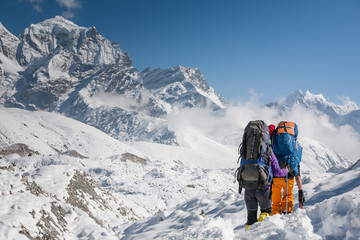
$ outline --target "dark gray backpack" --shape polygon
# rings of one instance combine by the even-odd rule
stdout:
[[[245,129],[243,137],[242,142],[239,147],[239,155],[240,167],[236,170],[237,180],[239,183],[239,194],[242,188],[249,189],[260,189],[271,185],[272,177],[272,173],[269,158],[270,153],[271,155],[271,148],[269,144],[269,132],[268,127],[264,121],[260,120],[257,120],[249,122]]]

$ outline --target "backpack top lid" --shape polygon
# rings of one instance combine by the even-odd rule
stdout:
[[[260,120],[256,120],[254,121],[250,121],[246,127],[244,133],[242,142],[240,150],[240,157],[241,157],[247,160],[256,160],[263,156],[264,156],[266,149],[266,144],[268,143],[269,139],[269,132],[268,127],[264,121]]]
[[[278,124],[277,131],[277,135],[279,135],[283,133],[288,133],[295,136],[296,139],[298,135],[298,129],[296,123],[287,121],[282,121]]]

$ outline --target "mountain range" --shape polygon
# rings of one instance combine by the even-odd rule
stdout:
[[[324,114],[329,117],[331,121],[335,124],[339,126],[345,125],[349,125],[355,129],[356,131],[360,133],[360,109],[356,103],[348,99],[343,99],[343,104],[337,104],[327,101],[325,97],[321,94],[311,94],[308,90],[304,93],[300,90],[298,90],[288,96],[285,100],[281,101],[277,101],[267,104],[268,107],[273,107],[277,108],[280,112],[284,112],[297,106],[301,106],[311,110],[317,114]]]
[[[122,52],[119,45],[106,39],[99,34],[95,27],[88,28],[80,27],[61,17],[56,17],[30,26],[17,38],[0,24],[1,84],[0,88],[1,102],[7,107],[18,107],[30,110],[41,110],[57,112],[96,127],[116,138],[124,140],[150,141],[169,144],[177,144],[176,138],[173,131],[164,123],[163,117],[169,112],[188,107],[206,107],[214,110],[224,108],[226,101],[221,97],[209,86],[199,70],[179,66],[166,70],[157,69],[153,70],[147,69],[141,72],[134,68],[128,54]]]
[[[0,103],[6,107],[15,107],[31,110],[41,110],[59,113],[95,127],[118,139],[129,141],[147,141],[173,145],[179,144],[174,130],[168,124],[165,119],[167,115],[183,109],[196,108],[206,109],[216,113],[224,109],[229,105],[226,99],[217,94],[215,90],[207,84],[206,80],[198,69],[180,66],[176,66],[169,69],[146,69],[140,72],[134,67],[128,54],[123,52],[118,44],[110,41],[101,36],[95,27],[86,28],[81,27],[62,17],[58,16],[30,26],[18,37],[14,36],[0,23]],[[314,95],[307,91],[304,95],[299,89],[282,102],[268,103],[268,107],[275,107],[280,111],[293,108],[297,104],[329,116],[333,122],[339,125],[349,124],[360,133],[360,109],[355,103],[348,100],[342,105],[329,102],[321,95]]]
[[[354,102],[345,99],[343,104],[332,103],[323,96],[297,90],[283,100],[270,103],[260,108],[250,104],[236,108],[209,86],[199,69],[178,66],[168,69],[146,69],[140,72],[134,67],[129,55],[121,50],[119,45],[102,37],[94,27],[81,27],[60,16],[30,26],[17,38],[0,23],[0,188],[2,208],[0,212],[0,239],[247,239],[355,239],[360,233],[358,225],[360,202],[358,182],[360,175],[359,163],[342,155],[333,148],[310,136],[304,124],[300,125],[299,143],[303,146],[301,170],[306,199],[305,209],[295,208],[295,213],[287,216],[274,215],[255,225],[245,234],[246,208],[243,195],[238,194],[234,176],[237,165],[237,148],[248,120],[263,117],[268,121],[275,122],[296,108],[306,109],[317,116],[314,121],[326,118],[325,129],[330,125],[351,127],[359,132],[360,110]]]

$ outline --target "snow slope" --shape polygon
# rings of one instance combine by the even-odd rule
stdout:
[[[178,161],[174,160],[165,162],[156,159],[150,159],[139,151],[110,137],[97,129],[60,115],[44,112],[30,112],[18,109],[1,108],[0,113],[1,122],[0,127],[1,156],[0,163],[1,192],[2,196],[1,201],[3,208],[0,219],[1,236],[5,239],[19,238],[24,239],[37,236],[44,237],[51,235],[65,239],[90,239],[119,239],[124,224],[148,217],[196,196],[201,192],[218,192],[224,189],[230,189],[233,185],[233,174],[223,170],[203,169],[195,165],[184,165],[181,161],[187,154],[180,155]],[[24,154],[21,152],[10,154],[16,143],[26,144],[30,150]]]
[[[305,194],[307,201],[304,209],[296,209],[293,214],[285,216],[275,215],[255,224],[245,233],[246,211],[243,195],[238,194],[234,176],[236,165],[236,146],[223,145],[198,131],[192,135],[188,136],[191,131],[184,133],[183,140],[198,138],[193,145],[182,147],[140,142],[131,144],[119,141],[92,127],[57,114],[44,112],[32,112],[18,109],[0,108],[0,187],[2,208],[0,212],[0,239],[31,239],[36,238],[63,239],[263,239],[356,239],[359,235],[359,203],[360,199],[358,185],[360,174],[359,163],[349,168],[350,162],[330,150],[324,145],[312,139],[301,139],[304,150],[303,174]],[[202,147],[206,145],[213,150],[209,153]],[[21,146],[16,143],[21,143],[29,147]]]

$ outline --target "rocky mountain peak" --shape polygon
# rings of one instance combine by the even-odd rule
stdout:
[[[285,103],[287,106],[291,106],[295,104],[302,103],[304,103],[304,95],[302,91],[301,90],[297,90],[291,94],[286,98]]]
[[[72,22],[73,21],[68,20],[61,16],[54,16],[56,17],[52,18],[46,20],[41,23],[43,25],[60,25],[68,27],[72,27],[79,28],[79,26]]]
[[[177,66],[172,68],[163,70],[164,69],[156,69],[152,70],[148,68],[141,72],[140,77],[141,81],[145,87],[161,98],[161,100],[180,108],[193,107],[204,107],[209,106],[215,109],[224,108],[227,101],[217,94],[216,94],[215,90],[208,85],[205,78],[197,68],[190,68],[181,66]]]
[[[186,80],[190,81],[195,86],[202,90],[207,91],[209,90],[209,87],[205,78],[199,70],[198,68],[189,68],[181,66],[178,66],[174,68],[179,70]]]
[[[185,67],[178,65],[180,66],[173,67],[169,69],[159,69],[159,68],[152,70],[149,68],[145,69],[141,74],[144,85],[151,89],[162,87],[167,85],[170,83],[181,83],[190,82],[192,85],[200,87],[205,90],[208,86],[205,79],[198,69]],[[168,79],[168,81],[164,81],[164,77]],[[163,76],[160,79],[159,76]]]
[[[101,36],[95,27],[81,27],[62,17],[57,16],[39,23],[30,25],[21,35],[13,49],[17,49],[15,62],[22,71],[17,71],[11,82],[12,91],[8,93],[9,86],[0,86],[0,93],[5,92],[0,102],[9,107],[19,107],[32,110],[54,111],[96,127],[116,138],[124,140],[136,140],[156,142],[168,144],[177,144],[176,136],[164,121],[166,114],[174,110],[194,107],[214,109],[223,109],[227,101],[217,94],[207,83],[205,78],[198,69],[179,66],[164,70],[158,69],[153,70],[147,69],[140,73],[134,67],[128,54],[122,52],[119,45]]]
[[[118,64],[122,61],[128,61],[128,56],[121,51],[120,46],[106,39],[99,34],[95,27],[86,28],[78,26],[72,22],[61,17],[57,16],[57,17],[35,24],[30,25],[20,36],[21,41],[19,59],[20,64],[25,65],[32,63],[37,60],[44,57],[58,55],[63,55],[67,53],[76,54],[76,58],[83,64],[94,64],[98,65],[111,64]]]
[[[352,111],[360,109],[359,108],[356,103],[347,98],[342,98],[343,104],[338,104],[334,103],[328,100],[321,94],[313,94],[307,90],[304,94],[301,90],[297,90],[288,96],[284,101],[280,101],[269,103],[268,106],[277,106],[283,109],[291,108],[296,105],[300,105],[306,108],[309,108],[314,110],[317,112],[325,113],[334,117],[346,114]]]
[[[324,114],[328,116],[331,122],[339,126],[345,125],[349,125],[353,127],[356,131],[360,132],[359,123],[359,116],[360,110],[357,104],[348,98],[340,98],[342,101],[342,103],[335,103],[330,101],[323,96],[323,94],[313,94],[309,91],[306,91],[304,95],[301,90],[297,90],[291,94],[283,101],[278,100],[278,101],[267,104],[268,107],[273,107],[277,109],[281,112],[285,112],[297,106],[300,106],[311,110],[317,114]]]
[[[20,40],[6,29],[2,24],[0,21],[0,53],[2,53],[8,58],[11,60],[15,60],[16,58],[16,53],[17,45],[19,44]]]

